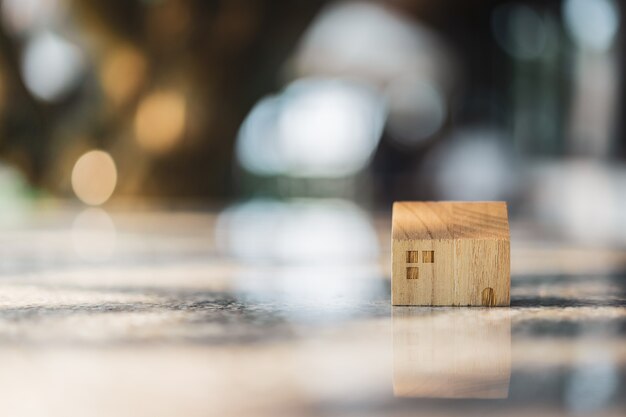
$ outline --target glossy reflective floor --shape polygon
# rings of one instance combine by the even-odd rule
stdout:
[[[512,308],[394,308],[390,306],[388,214],[370,215],[344,202],[288,204],[262,202],[231,207],[223,211],[101,210],[57,207],[14,212],[0,223],[0,416],[196,416],[219,415],[266,416],[563,415],[623,415],[626,408],[626,252],[609,248],[585,248],[543,236],[526,223],[512,222]]]

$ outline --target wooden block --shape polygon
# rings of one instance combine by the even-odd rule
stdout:
[[[393,204],[392,225],[392,305],[451,306],[510,306],[510,238],[506,202],[397,202]]]

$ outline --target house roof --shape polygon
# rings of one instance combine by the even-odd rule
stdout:
[[[420,240],[469,239],[480,239],[509,240],[509,228],[506,202],[395,202],[393,206],[392,225],[392,238],[396,240]]]

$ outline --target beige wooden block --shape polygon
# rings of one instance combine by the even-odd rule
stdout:
[[[392,230],[392,305],[453,306],[508,306],[510,302],[510,239],[506,202],[396,202],[393,207]]]

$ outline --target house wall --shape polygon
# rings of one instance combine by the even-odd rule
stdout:
[[[454,270],[454,244],[452,240],[417,240],[415,241],[395,241],[393,245],[392,266],[392,304],[397,305],[452,305],[454,301],[454,289],[455,285]],[[417,251],[417,262],[412,262],[416,259],[407,259],[408,251]],[[415,274],[411,279],[407,279],[407,275]],[[428,256],[434,256],[431,263]]]
[[[508,306],[510,302],[510,271],[509,267],[510,257],[510,248],[509,241],[499,240],[458,240],[456,244],[456,266],[455,270],[457,283],[456,288],[455,305],[469,305]],[[493,289],[493,296],[491,300],[484,299],[483,292],[489,288]]]
[[[509,242],[504,240],[438,240],[394,241],[392,252],[392,305],[462,306],[505,306],[510,304],[510,276],[509,271],[510,253]]]

